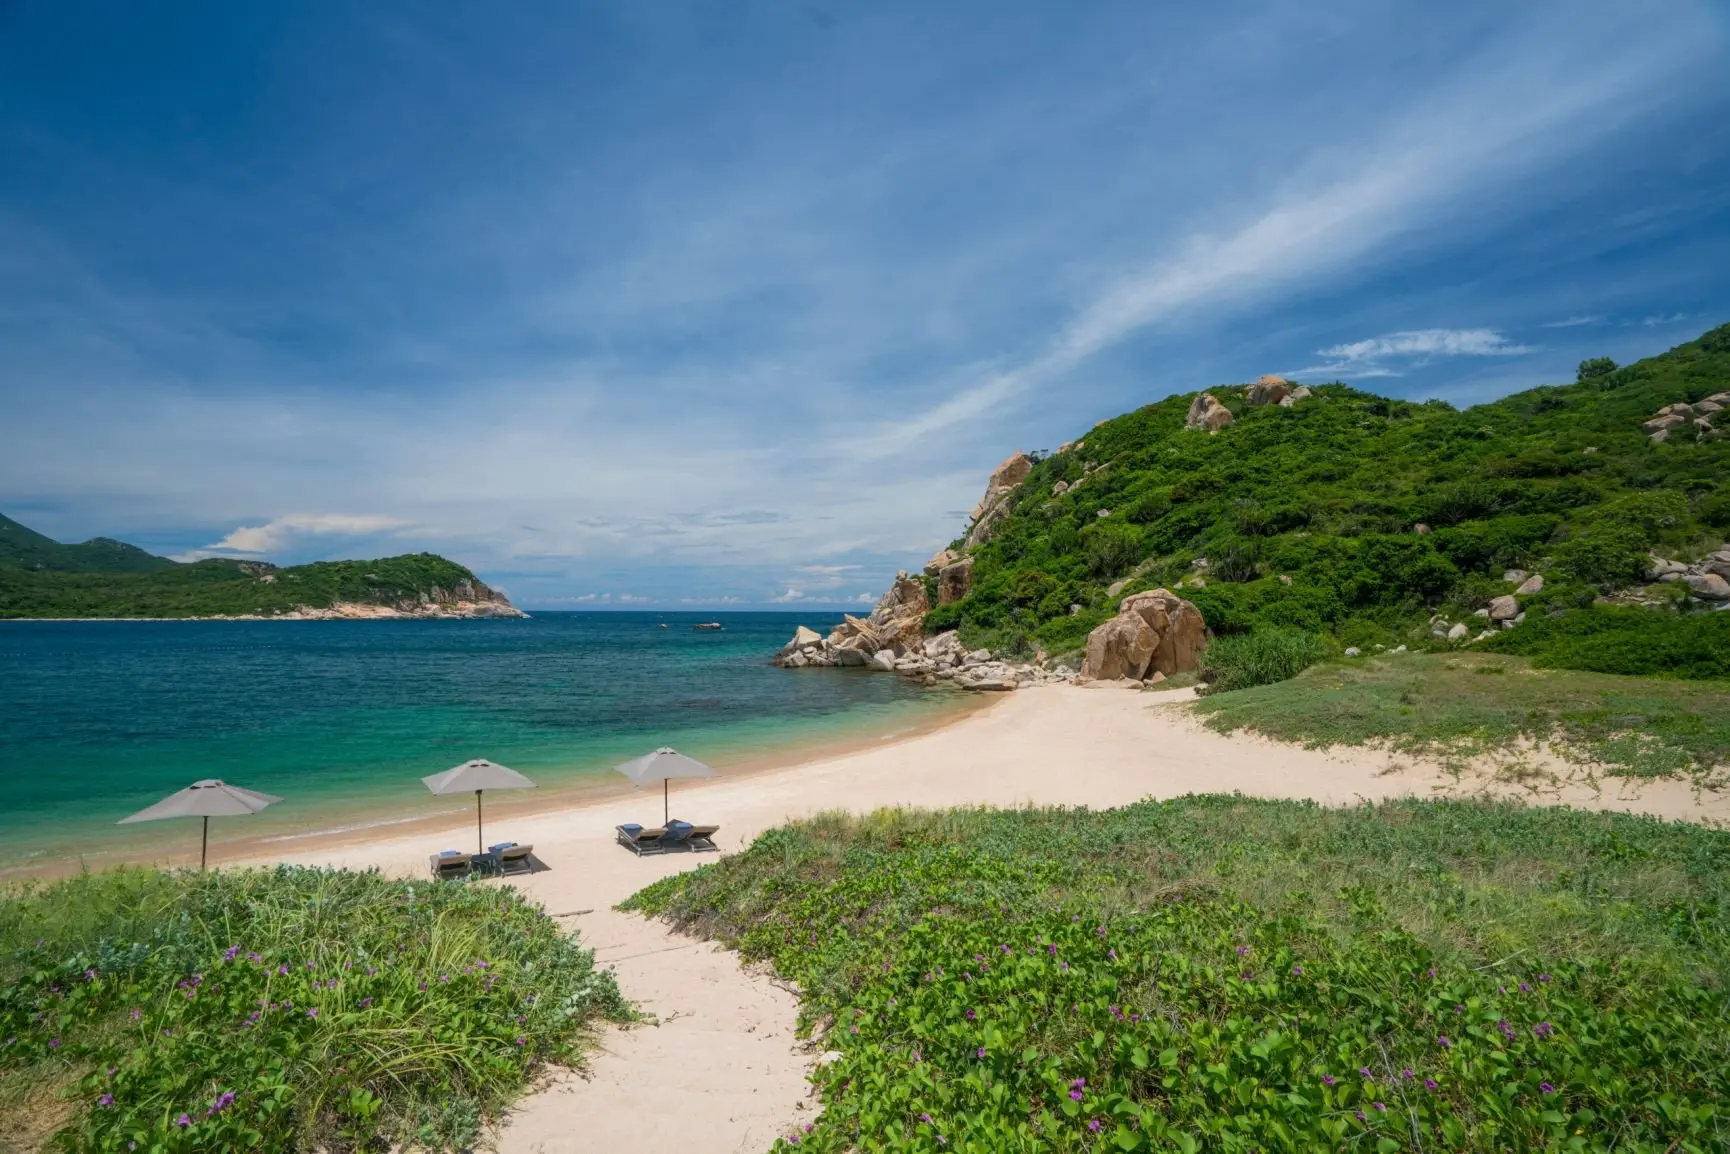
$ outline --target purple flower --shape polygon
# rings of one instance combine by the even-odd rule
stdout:
[[[104,1093],[97,1101],[98,1106],[103,1107],[111,1107],[114,1103],[114,1096],[110,1093]]]
[[[1366,1079],[1370,1079],[1374,1077],[1372,1071],[1366,1066],[1360,1068],[1360,1075]]]
[[[98,972],[93,967],[85,971],[86,980],[92,982],[96,980]]]
[[[47,1044],[49,1049],[55,1049],[59,1048],[61,1044],[61,1040],[57,1038],[51,1038]]]
[[[241,949],[237,944],[226,949],[223,956],[225,962],[233,962],[238,955]]]
[[[1465,1006],[1462,1004],[1456,1004],[1454,1008],[1456,1014],[1463,1014],[1465,1011]]]
[[[1551,981],[1551,977],[1547,972],[1538,974],[1538,981],[1541,983],[1547,983]]]
[[[1250,947],[1246,945],[1240,945],[1235,949],[1239,957],[1247,956],[1250,951]]]
[[[1073,1100],[1078,1102],[1083,1100],[1084,1095],[1082,1091],[1078,1089],[1072,1089],[1069,1093],[1069,1097]]]
[[[1326,1086],[1333,1087],[1336,1083],[1336,1079],[1328,1074],[1322,1075],[1322,1080]]]
[[[1408,1080],[1412,1079],[1414,1075],[1413,1071],[1409,1068],[1402,1069],[1402,1077]]]
[[[1294,965],[1292,968],[1292,973],[1297,976],[1303,976],[1303,971],[1301,965]]]
[[[976,1017],[975,1011],[970,1008],[965,1011],[965,1018],[969,1021],[974,1021]]]
[[[1518,984],[1518,988],[1521,993],[1530,992],[1530,987],[1528,983],[1522,981]]]
[[[318,1016],[318,1009],[316,1008],[311,1008],[306,1011],[306,1016],[310,1019],[316,1019]]]
[[[1433,1078],[1426,1078],[1424,1081],[1424,1085],[1427,1090],[1434,1091],[1438,1088],[1438,1084]]]
[[[932,1124],[932,1117],[927,1113],[921,1113],[919,1117],[921,1121],[927,1124]]]
[[[183,1129],[190,1127],[192,1124],[192,1120],[189,1114],[183,1112],[177,1118],[175,1122],[176,1126]]]
[[[1379,1101],[1371,1103],[1375,1109],[1380,1112],[1386,1112],[1387,1106],[1383,1103]]]
[[[1541,1083],[1539,1088],[1543,1094],[1548,1095],[1556,1092],[1556,1088],[1551,1084],[1546,1081]]]
[[[366,1008],[372,1003],[373,999],[369,996],[360,1000],[358,1004],[359,1008]]]
[[[1356,1119],[1360,1121],[1366,1121],[1365,1116],[1362,1110],[1361,1109],[1354,1111]]]
[[[130,1020],[136,1021],[141,1018],[141,1010],[137,1008],[132,1008],[129,1013]]]
[[[1108,950],[1108,959],[1115,961],[1119,959],[1114,948]]]
[[[523,1036],[520,1036],[515,1039],[515,1045],[520,1047],[526,1045],[527,1038]]]
[[[985,1047],[982,1046],[977,1048],[976,1053],[976,1059],[984,1059],[987,1055],[987,1051]]]
[[[1451,1048],[1452,1044],[1446,1035],[1439,1035],[1437,1039],[1437,1044],[1445,1049]]]
[[[1433,967],[1427,970],[1427,977],[1433,980],[1436,976],[1436,971]]]
[[[1090,1120],[1088,1125],[1089,1132],[1098,1133],[1102,1130],[1102,1123],[1097,1117]]]
[[[1550,1036],[1555,1032],[1553,1027],[1548,1021],[1542,1021],[1533,1028],[1534,1035],[1540,1038],[1546,1038]]]

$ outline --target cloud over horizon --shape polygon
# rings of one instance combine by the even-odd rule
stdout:
[[[210,5],[190,37],[137,13],[115,15],[113,44],[85,44],[82,0],[0,14],[0,140],[17,161],[0,174],[1,509],[64,538],[107,533],[174,554],[305,559],[430,549],[455,557],[527,605],[855,605],[956,535],[995,462],[1159,397],[1325,358],[1295,373],[1388,381],[1399,395],[1483,397],[1570,376],[1585,355],[1645,356],[1730,314],[1730,103],[1724,14],[1705,0],[1662,0],[1641,12],[1603,2],[1395,9],[1350,0],[1215,13],[1108,3],[1082,10],[974,3],[683,13],[619,4],[526,15],[377,5],[289,16]]]

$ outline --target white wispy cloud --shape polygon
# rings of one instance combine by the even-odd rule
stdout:
[[[298,544],[306,537],[376,537],[409,528],[412,523],[402,518],[382,515],[322,514],[291,514],[274,518],[262,524],[238,527],[213,543],[176,558],[182,560],[236,555],[264,557]]]
[[[1475,329],[1435,329],[1404,331],[1333,346],[1319,350],[1320,355],[1350,361],[1376,360],[1397,357],[1469,356],[1502,356],[1519,355],[1533,351],[1528,347],[1513,343],[1497,330],[1479,328]]]
[[[1557,321],[1545,323],[1541,327],[1549,329],[1561,329],[1604,324],[1606,320],[1604,316],[1596,314],[1592,315],[1576,315]]]

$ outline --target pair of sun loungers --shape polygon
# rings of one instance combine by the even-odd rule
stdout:
[[[533,846],[508,842],[491,846],[486,853],[467,854],[452,850],[447,850],[429,857],[429,865],[434,879],[466,878],[477,873],[508,875],[530,873],[533,867],[531,861]]]
[[[640,856],[669,852],[674,850],[695,851],[718,850],[712,836],[720,829],[717,825],[697,825],[677,820],[666,822],[664,827],[646,828],[632,822],[617,827],[617,842]]]

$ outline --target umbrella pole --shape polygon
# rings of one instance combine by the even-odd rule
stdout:
[[[477,789],[475,792],[476,796],[477,810],[477,854],[484,852],[481,811],[482,803],[482,791]]]
[[[664,813],[663,828],[668,823],[670,812],[668,800],[668,779],[663,778],[664,806]]]
[[[202,872],[206,867],[208,838],[208,816],[203,816],[202,823],[201,853],[200,868]]]

